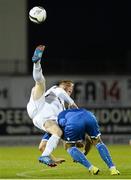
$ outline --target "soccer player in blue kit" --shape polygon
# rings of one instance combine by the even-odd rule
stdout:
[[[116,168],[116,167],[113,162],[111,156],[107,147],[102,141],[100,137],[101,134],[99,128],[98,122],[96,118],[93,113],[82,108],[77,108],[79,109],[71,109],[65,110],[60,113],[58,117],[58,123],[63,132],[63,134],[62,138],[68,145],[71,144],[71,146],[67,146],[67,151],[73,159],[77,162],[78,162],[87,168],[91,173],[95,175],[99,173],[99,168],[96,167],[92,165],[92,164],[87,158],[84,153],[83,153],[76,147],[76,143],[85,140],[85,136],[87,133],[90,138],[93,145],[95,145],[103,161],[105,162],[109,169],[111,175],[119,175],[120,173]],[[41,163],[45,163],[41,161],[41,156],[39,160]],[[47,135],[48,134],[44,135],[47,136]]]

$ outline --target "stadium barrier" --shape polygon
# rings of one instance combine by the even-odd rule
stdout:
[[[70,79],[74,81],[74,90],[73,97],[75,101],[79,107],[83,107],[90,110],[94,112],[98,119],[103,137],[109,143],[128,143],[131,138],[131,77],[127,76],[65,76],[46,76],[47,84],[47,88],[48,88],[56,83],[61,79]],[[3,138],[8,141],[8,137],[15,140],[22,138],[24,135],[25,144],[27,143],[26,138],[35,143],[38,136],[38,140],[43,133],[34,127],[31,120],[28,116],[26,110],[26,105],[29,99],[30,93],[34,83],[31,76],[22,76],[18,77],[14,76],[13,77],[5,76],[1,76],[0,79],[1,84],[0,87],[0,138],[0,145],[4,143]]]

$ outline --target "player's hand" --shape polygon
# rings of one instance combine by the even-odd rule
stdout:
[[[69,105],[69,108],[78,108],[78,106],[74,103],[71,105]]]

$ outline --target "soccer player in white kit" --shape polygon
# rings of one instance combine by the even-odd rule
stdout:
[[[45,79],[42,72],[41,65],[41,60],[43,52],[46,46],[40,45],[35,49],[32,59],[33,65],[33,77],[35,82],[35,86],[32,89],[30,99],[27,105],[27,111],[30,118],[32,119],[33,123],[36,127],[49,133],[52,135],[49,139],[46,145],[46,147],[39,159],[39,161],[50,166],[55,166],[55,161],[54,163],[50,157],[50,156],[53,150],[56,148],[59,141],[62,135],[62,131],[56,122],[58,114],[65,109],[64,102],[66,102],[69,106],[70,107],[77,107],[73,100],[70,96],[73,90],[73,85],[72,81],[69,80],[61,81],[58,86],[54,86],[49,89],[46,91]]]

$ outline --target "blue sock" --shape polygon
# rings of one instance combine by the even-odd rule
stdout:
[[[92,165],[87,159],[85,155],[80,151],[79,150],[77,147],[70,147],[72,148],[68,148],[67,151],[71,156],[74,160],[80,163],[86,167],[86,169],[87,167],[89,170]]]
[[[113,164],[111,156],[105,144],[103,143],[98,143],[96,146],[96,147],[98,150],[101,157],[105,162],[109,168],[115,165]]]

